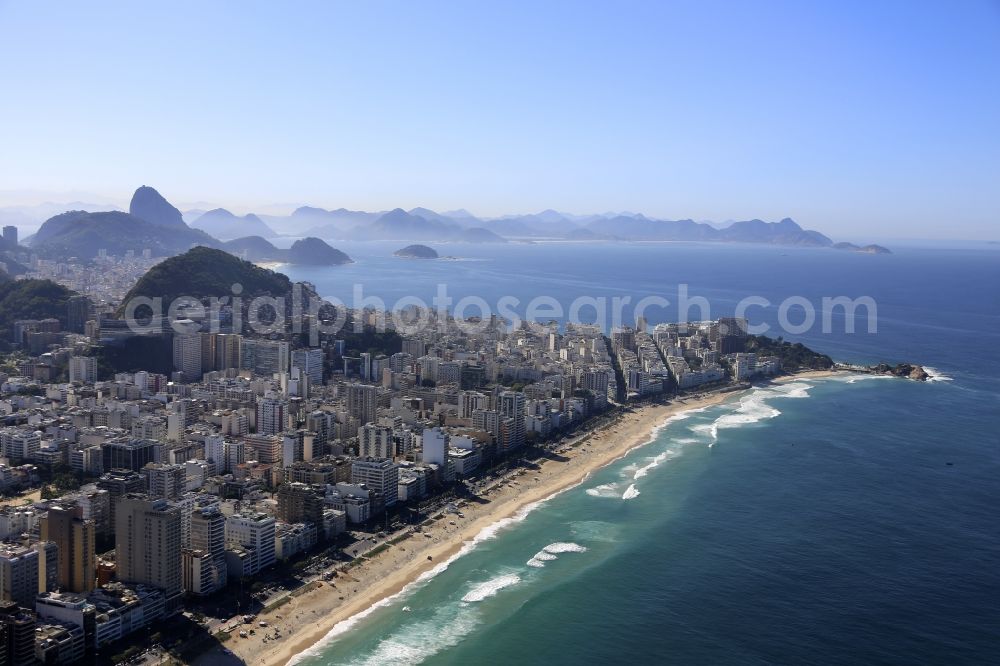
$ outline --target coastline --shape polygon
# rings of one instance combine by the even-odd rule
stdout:
[[[669,418],[690,410],[717,405],[744,392],[730,391],[678,398],[666,405],[644,405],[620,419],[574,439],[575,445],[560,452],[564,460],[541,459],[539,471],[523,470],[514,480],[502,483],[484,495],[489,501],[482,504],[467,503],[462,509],[463,516],[448,514],[423,531],[431,537],[415,534],[327,582],[312,583],[312,588],[268,613],[261,613],[258,618],[281,630],[282,638],[264,643],[261,636],[239,638],[236,630],[224,647],[232,651],[232,656],[223,656],[219,647],[199,656],[194,663],[205,664],[239,660],[243,663],[264,666],[277,666],[298,661],[295,657],[321,643],[332,632],[346,630],[353,622],[352,618],[386,601],[431,575],[434,568],[443,569],[448,561],[504,526],[506,521],[529,511],[537,505],[582,482],[595,471],[627,455],[630,451],[650,442]],[[814,378],[813,373],[802,373],[789,378]]]
[[[287,263],[283,261],[272,261],[262,261],[252,262],[257,266],[269,270],[276,271]]]
[[[780,376],[769,381],[776,383],[786,383],[799,380],[822,379],[834,377],[851,376],[849,375],[856,374],[849,370],[833,369],[827,370],[805,370]]]

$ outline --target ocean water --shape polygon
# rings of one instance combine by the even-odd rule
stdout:
[[[878,333],[830,333],[814,330],[793,337],[844,361],[915,361],[935,368],[935,382],[855,377],[802,381],[746,392],[721,405],[671,419],[645,446],[592,475],[585,482],[498,525],[396,598],[337,628],[327,639],[297,658],[301,664],[637,663],[716,664],[918,664],[995,663],[1000,650],[1000,337],[1000,252],[898,248],[893,256],[871,257],[827,251],[682,244],[623,245],[549,244],[495,247],[449,246],[443,253],[465,256],[464,261],[426,263],[391,259],[392,245],[376,243],[345,247],[358,263],[335,269],[288,269],[291,278],[312,280],[322,294],[349,300],[355,281],[390,302],[404,295],[432,296],[437,284],[446,281],[456,297],[475,294],[491,302],[503,294],[528,299],[542,292],[566,302],[579,295],[675,295],[679,282],[710,299],[713,317],[726,314],[741,297],[758,294],[776,303],[790,296],[872,296],[878,304]],[[755,322],[777,323],[776,308],[756,310]]]

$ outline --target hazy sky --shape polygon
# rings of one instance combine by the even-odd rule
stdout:
[[[626,209],[660,217],[722,220],[792,216],[804,225],[840,237],[1000,237],[1000,4],[986,0],[946,2],[525,2],[276,3],[222,2],[0,2],[0,187],[8,204],[22,190],[91,192],[124,201],[138,184],[153,185],[174,202],[209,201],[242,212],[275,203],[375,209],[423,205],[440,210],[461,207],[486,215],[554,208],[579,213]]]

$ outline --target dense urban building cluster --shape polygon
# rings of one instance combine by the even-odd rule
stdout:
[[[85,269],[34,265],[89,293],[69,299],[65,330],[58,319],[20,320],[13,325],[10,344],[19,353],[16,371],[0,374],[0,490],[13,498],[0,508],[0,622],[8,663],[72,662],[216,594],[371,525],[398,526],[404,508],[417,509],[457,483],[486,474],[497,462],[511,459],[529,444],[544,442],[623,401],[777,372],[780,363],[745,352],[746,326],[742,320],[626,327],[606,335],[593,325],[522,324],[516,331],[499,319],[458,321],[429,310],[420,332],[396,332],[384,312],[352,311],[346,336],[329,335],[310,348],[294,333],[257,336],[232,328],[233,313],[186,313],[151,336],[154,344],[165,346],[171,372],[100,367],[100,350],[128,345],[142,335],[111,315],[136,258],[122,262],[100,258],[122,272],[108,271],[100,289]],[[367,349],[351,331],[367,332],[383,322],[389,330]],[[17,496],[43,486],[43,494]]]
[[[41,279],[49,279],[59,283],[98,304],[112,302],[128,291],[144,273],[162,259],[151,257],[149,250],[137,254],[130,252],[123,256],[114,256],[103,253],[87,262],[68,262],[43,259],[29,253],[21,253],[21,259],[32,269],[26,276]]]
[[[747,351],[747,322],[741,318],[723,318],[713,321],[657,324],[651,329],[641,318],[635,328],[621,327],[611,333],[611,345],[625,382],[626,397],[639,398],[674,390],[684,391],[732,380],[739,382],[758,376],[771,376],[781,371],[782,365],[780,359]]]

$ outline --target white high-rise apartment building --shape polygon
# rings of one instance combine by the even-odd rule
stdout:
[[[374,422],[376,419],[377,403],[377,389],[374,385],[356,384],[352,384],[347,387],[347,408],[350,416],[356,418],[361,425]]]
[[[148,492],[151,497],[160,497],[172,500],[178,499],[186,490],[187,481],[185,466],[180,464],[154,463],[148,463],[143,469],[143,473],[146,477]]]
[[[427,463],[435,463],[443,467],[447,465],[448,457],[449,439],[447,434],[441,428],[430,428],[424,430],[422,434],[422,462]]]
[[[359,457],[363,458],[390,459],[394,457],[395,451],[392,428],[369,423],[363,426],[359,432]]]
[[[69,381],[74,382],[93,383],[97,378],[97,363],[95,357],[85,356],[74,356],[69,359]]]
[[[164,499],[153,500],[141,495],[125,495],[117,501],[115,513],[116,562],[118,580],[128,583],[142,583],[163,589],[166,597],[168,608],[174,608],[179,601],[182,590],[181,561],[181,521],[180,508]]]
[[[257,426],[257,434],[274,435],[283,432],[286,428],[286,423],[288,411],[288,404],[283,400],[272,397],[265,397],[258,401],[256,408]]]
[[[473,412],[477,410],[485,410],[488,405],[488,399],[486,395],[475,391],[462,391],[459,396],[459,418],[472,418]]]
[[[203,596],[210,594],[225,586],[227,577],[225,553],[225,531],[226,519],[216,506],[193,510],[191,517],[191,533],[190,538],[191,550],[197,551],[185,559],[185,565],[190,569],[186,572],[187,590]]]
[[[185,382],[198,381],[202,376],[202,344],[199,332],[200,325],[189,319],[174,321],[175,330],[173,341],[173,365],[175,370],[183,373]]]
[[[398,500],[399,467],[390,460],[382,459],[383,460],[369,459],[363,460],[359,459],[354,461],[351,468],[351,484],[362,484],[384,496],[386,507],[393,506]]]
[[[500,394],[498,408],[501,420],[500,452],[505,452],[519,448],[525,444],[525,397],[523,393],[512,391],[505,391]]]
[[[263,513],[255,514],[237,514],[227,517],[225,525],[225,538],[227,545],[243,547],[249,551],[251,566],[247,574],[254,574],[274,564],[276,560],[275,551],[275,518]]]
[[[220,472],[222,471],[221,466],[224,459],[224,445],[225,441],[223,436],[219,435],[207,435],[204,440],[204,458],[215,463]]]
[[[319,348],[308,348],[304,349],[299,349],[292,352],[291,363],[291,367],[298,367],[302,373],[308,377],[310,382],[314,386],[321,386],[323,379],[323,369],[324,357],[323,350]]]
[[[290,347],[288,342],[264,340],[244,339],[242,343],[242,348],[240,368],[251,370],[256,374],[271,375],[276,373],[287,372],[290,366]]]

